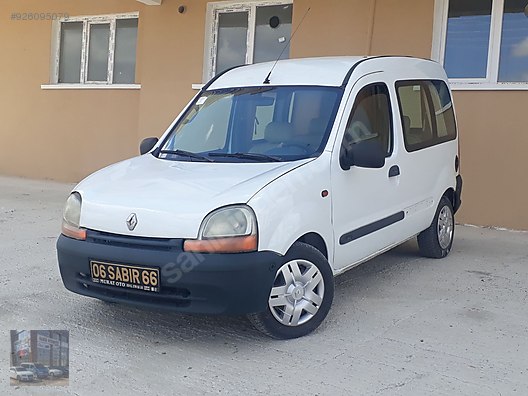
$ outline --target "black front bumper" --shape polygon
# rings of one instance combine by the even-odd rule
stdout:
[[[111,302],[127,303],[146,307],[167,309],[190,313],[225,314],[241,314],[265,311],[276,270],[281,265],[282,256],[273,252],[260,252],[229,254],[199,254],[183,252],[181,240],[168,240],[126,237],[89,231],[87,241],[79,241],[60,235],[57,245],[59,268],[65,288],[73,292]],[[157,293],[105,285],[92,282],[89,265],[92,260],[110,263],[135,265],[160,269],[160,291]]]

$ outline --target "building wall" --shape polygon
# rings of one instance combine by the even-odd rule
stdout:
[[[528,199],[528,163],[526,153],[528,145],[528,134],[524,125],[524,113],[528,107],[528,96],[526,91],[457,91],[454,95],[460,134],[461,168],[464,180],[463,206],[458,220],[468,223],[489,226],[497,226],[518,229],[528,230],[528,213],[526,206]]]
[[[0,95],[0,138],[2,142],[0,148],[0,173],[35,178],[47,178],[65,181],[79,180],[96,169],[134,154],[137,140],[137,127],[140,91],[94,90],[41,90],[40,85],[49,82],[52,22],[48,21],[23,21],[11,20],[11,12],[66,12],[72,15],[102,14],[137,10],[139,3],[125,0],[113,0],[95,1],[88,0],[66,1],[28,1],[2,0],[0,7],[0,51],[1,55],[0,72],[2,89]]]
[[[191,85],[202,81],[203,53],[207,0],[193,0],[187,3],[187,11],[183,14],[179,14],[177,10],[179,6],[186,3],[174,0],[165,0],[161,7],[151,6],[141,7],[140,16],[140,28],[138,33],[139,45],[138,61],[140,65],[139,76],[142,85],[139,110],[138,131],[138,136],[134,144],[141,138],[161,135],[186,104],[197,92],[192,90]]]
[[[33,178],[47,178],[64,181],[77,181],[103,166],[136,154],[139,141],[143,137],[161,135],[180,110],[196,92],[191,89],[191,84],[201,82],[207,0],[186,1],[187,11],[183,14],[177,13],[177,7],[185,3],[177,0],[164,0],[162,6],[146,6],[134,0],[47,0],[3,0],[0,6],[0,77],[2,84],[0,95],[0,173]],[[524,207],[528,193],[525,173],[528,168],[521,151],[528,145],[528,135],[523,130],[523,110],[528,107],[528,97],[524,91],[459,91],[454,94],[459,122],[462,168],[464,179],[463,206],[456,220],[460,222],[528,230],[528,216]],[[434,0],[294,0],[294,29],[306,17],[292,42],[291,56],[358,55],[398,54],[431,57]],[[12,21],[11,12],[67,12],[71,15],[95,15],[139,10],[137,80],[142,86],[140,90],[42,90],[39,85],[49,82],[51,33],[51,21]]]
[[[294,0],[294,29],[306,14],[305,19],[292,42],[292,57],[347,55],[408,55],[429,58],[431,54],[432,32],[434,0],[359,0]],[[306,13],[309,7],[310,11]]]

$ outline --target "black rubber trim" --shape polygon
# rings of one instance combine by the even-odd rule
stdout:
[[[427,58],[425,58],[408,56],[400,55],[383,55],[379,56],[375,56],[363,58],[353,65],[345,77],[343,82],[341,86],[341,88],[345,88],[349,81],[353,72],[358,66],[366,61],[375,59],[386,58],[408,58],[419,59],[429,61],[435,63],[439,63]]]
[[[355,63],[348,72],[345,77],[341,86],[343,89],[347,86],[351,77],[351,76],[357,67],[361,64],[370,59],[374,59],[372,58],[364,58]],[[379,58],[377,57],[376,57],[374,58]]]
[[[389,178],[399,176],[400,174],[400,169],[396,164],[389,169],[389,173],[388,176]]]
[[[87,230],[87,236],[86,241],[88,242],[105,245],[117,246],[135,248],[170,251],[183,251],[183,247],[184,239],[178,239],[152,238],[121,235],[114,234],[91,230]]]
[[[247,66],[245,65],[238,65],[227,69],[224,71],[216,75],[212,78],[202,87],[200,91],[205,91],[215,82],[221,77],[232,70],[233,70],[240,67]]]
[[[455,214],[461,206],[461,198],[463,182],[461,174],[456,177],[456,189],[454,199],[453,208]]]
[[[404,219],[405,213],[402,211],[377,221],[361,227],[355,230],[349,232],[341,236],[339,240],[340,245],[344,245],[360,238],[367,235],[380,230]]]

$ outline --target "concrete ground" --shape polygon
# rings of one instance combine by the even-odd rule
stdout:
[[[55,240],[59,231],[62,206],[72,186],[0,177],[0,332],[3,341],[0,345],[0,394],[29,395],[196,395],[200,394],[367,395],[528,395],[528,234],[458,226],[452,254],[442,261],[419,257],[415,242],[410,242],[352,270],[337,279],[334,305],[324,324],[311,336],[289,341],[274,341],[256,332],[244,318],[181,315],[107,304],[68,292],[62,286],[55,257]],[[69,387],[15,387],[8,384],[9,329],[70,329],[71,358]]]

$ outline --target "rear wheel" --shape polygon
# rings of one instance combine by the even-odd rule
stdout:
[[[455,224],[452,204],[448,198],[444,196],[440,201],[432,223],[429,227],[418,235],[418,243],[420,251],[424,256],[432,258],[442,258],[447,256],[451,249],[454,237]]]
[[[284,257],[283,265],[277,271],[268,300],[268,307],[264,312],[248,315],[249,319],[256,328],[269,336],[279,339],[287,339],[300,337],[308,334],[317,328],[327,316],[333,300],[334,290],[334,278],[328,262],[322,253],[308,244],[296,242]]]

